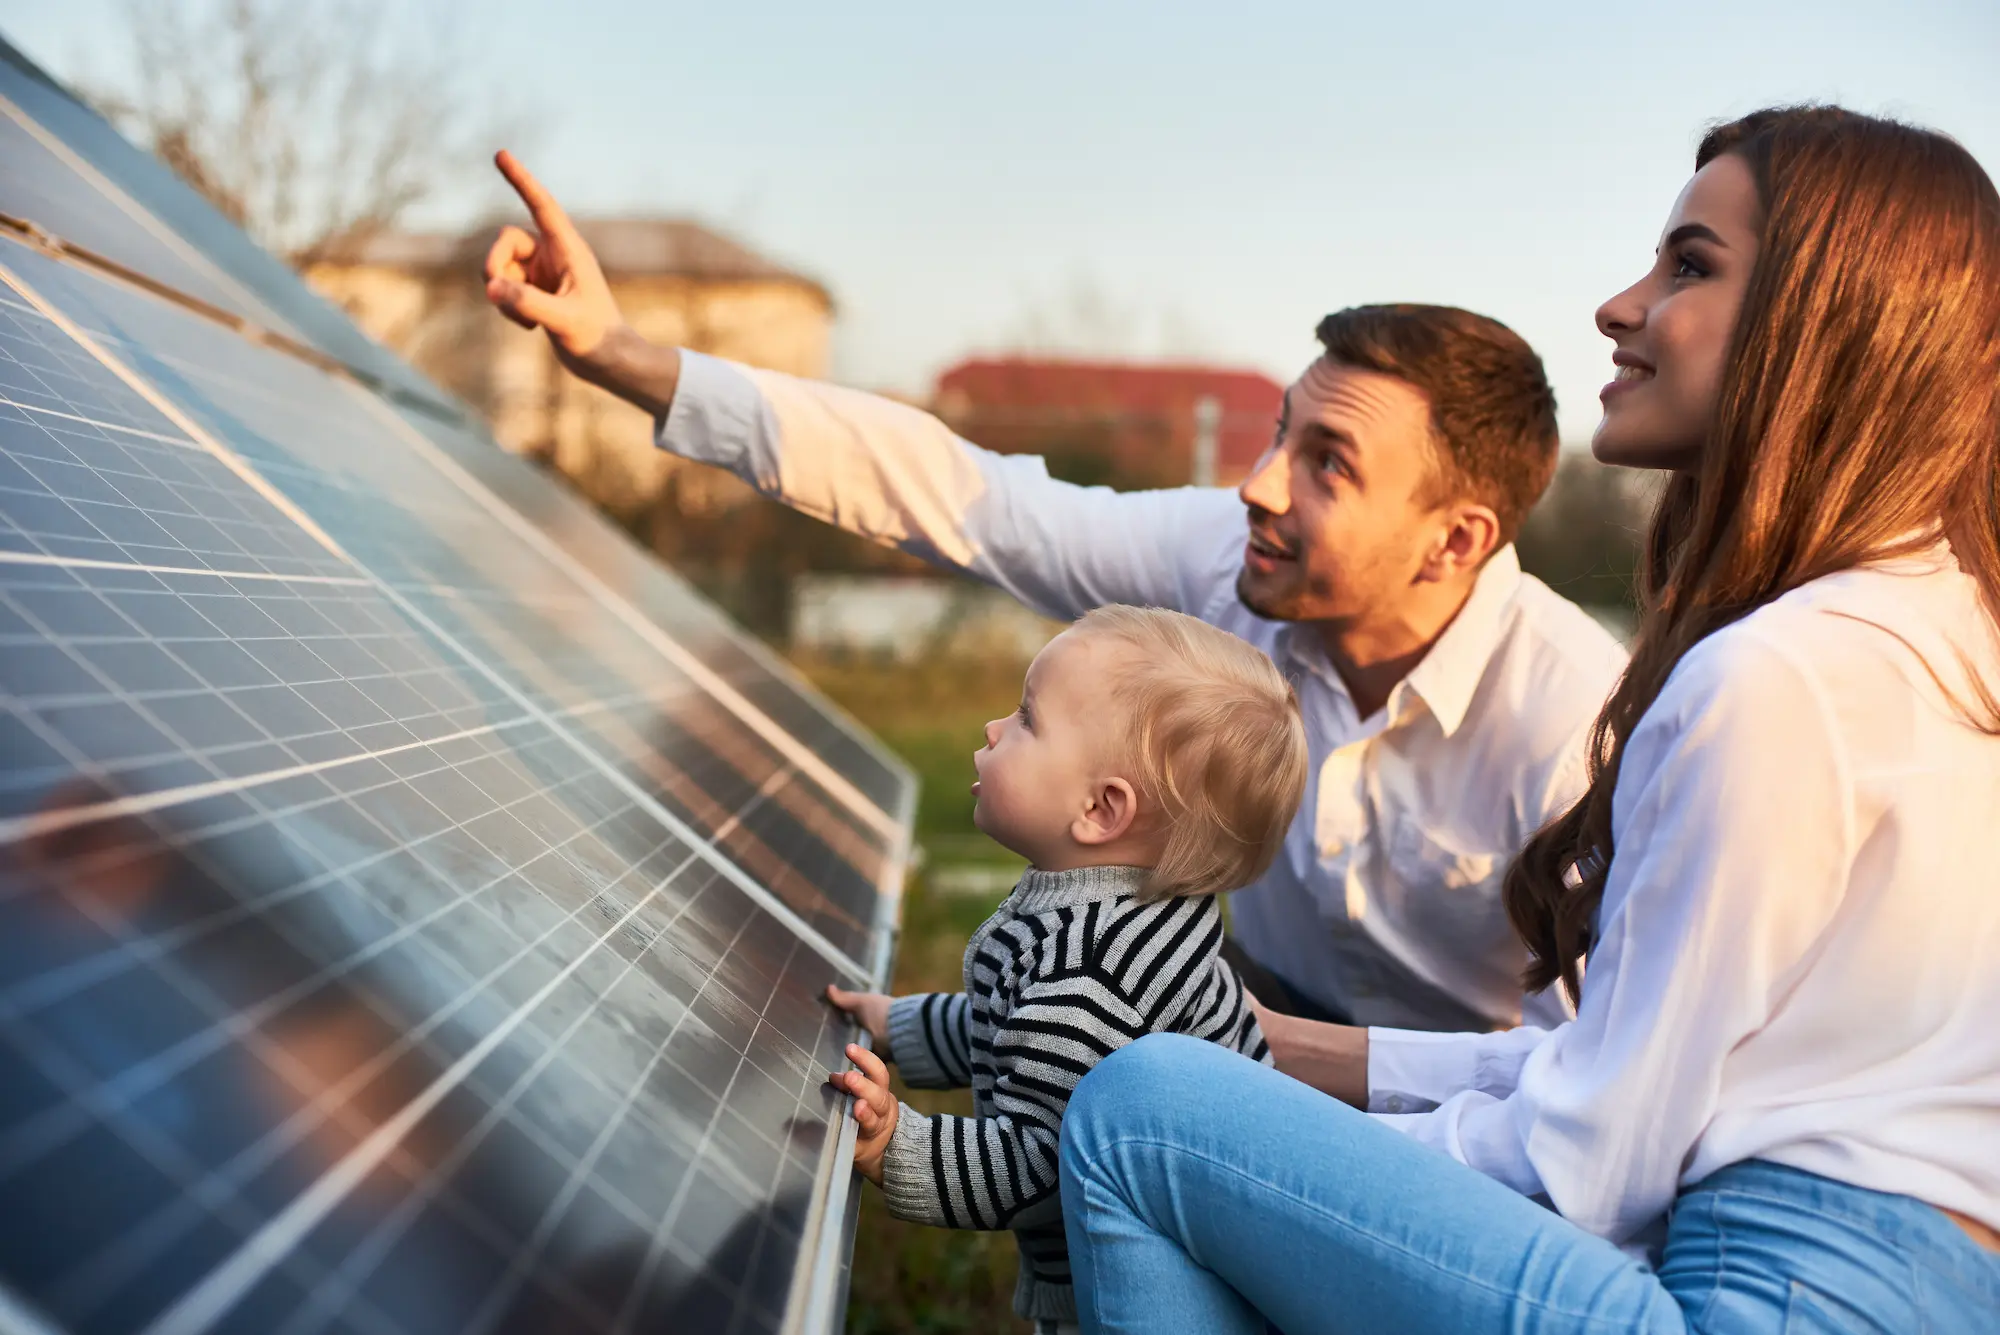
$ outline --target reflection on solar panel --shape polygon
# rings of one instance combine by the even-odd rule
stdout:
[[[887,965],[914,794],[909,772],[574,498],[496,447],[437,390],[247,258],[249,243],[1,47],[0,213],[22,225],[0,235],[0,1330],[327,1332],[771,1331],[837,1327],[852,1223],[847,1123],[820,1080],[853,1032],[818,999],[826,983],[880,984]]]

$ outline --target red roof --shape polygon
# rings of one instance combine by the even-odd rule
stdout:
[[[1006,450],[1013,439],[1032,437],[1035,429],[1082,418],[1117,419],[1153,429],[1138,433],[1149,443],[1123,447],[1171,452],[1177,464],[1175,480],[1184,480],[1194,434],[1195,404],[1204,397],[1215,397],[1220,405],[1217,478],[1227,483],[1243,476],[1271,441],[1284,388],[1260,372],[1195,364],[1162,364],[1013,357],[968,359],[940,375],[933,398],[941,415],[1001,438],[987,439],[968,431],[977,442]]]

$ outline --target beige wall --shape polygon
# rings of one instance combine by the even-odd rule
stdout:
[[[509,449],[545,456],[587,494],[614,511],[630,513],[655,501],[672,478],[676,502],[686,508],[712,509],[740,503],[746,493],[734,480],[707,469],[682,469],[651,446],[651,421],[628,405],[563,373],[543,336],[515,326],[487,308],[475,272],[406,270],[374,265],[320,265],[304,275],[315,288],[348,311],[359,325],[486,415],[497,439]],[[611,286],[632,327],[655,342],[691,347],[757,366],[820,379],[827,373],[832,311],[822,291],[805,282],[785,278],[704,280],[675,276],[613,277]]]

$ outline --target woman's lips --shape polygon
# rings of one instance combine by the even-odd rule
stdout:
[[[1656,368],[1644,358],[1630,351],[1620,349],[1613,352],[1612,359],[1615,369],[1613,379],[1600,389],[1600,400],[1607,402],[1614,396],[1652,380],[1656,374]]]

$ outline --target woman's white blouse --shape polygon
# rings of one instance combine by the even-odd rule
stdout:
[[[1628,743],[1614,799],[1614,854],[1578,1016],[1561,1027],[1470,1036],[1370,1030],[1370,1109],[1389,1124],[1528,1195],[1544,1195],[1564,1217],[1619,1244],[1644,1239],[1680,1189],[1735,1161],[1767,1159],[1871,1189],[1907,1194],[2000,1227],[2000,741],[1972,727],[1945,688],[1977,711],[1972,671],[2000,695],[2000,653],[1974,584],[1941,546],[1928,556],[1848,572],[1811,583],[1705,640],[1684,658]]]

